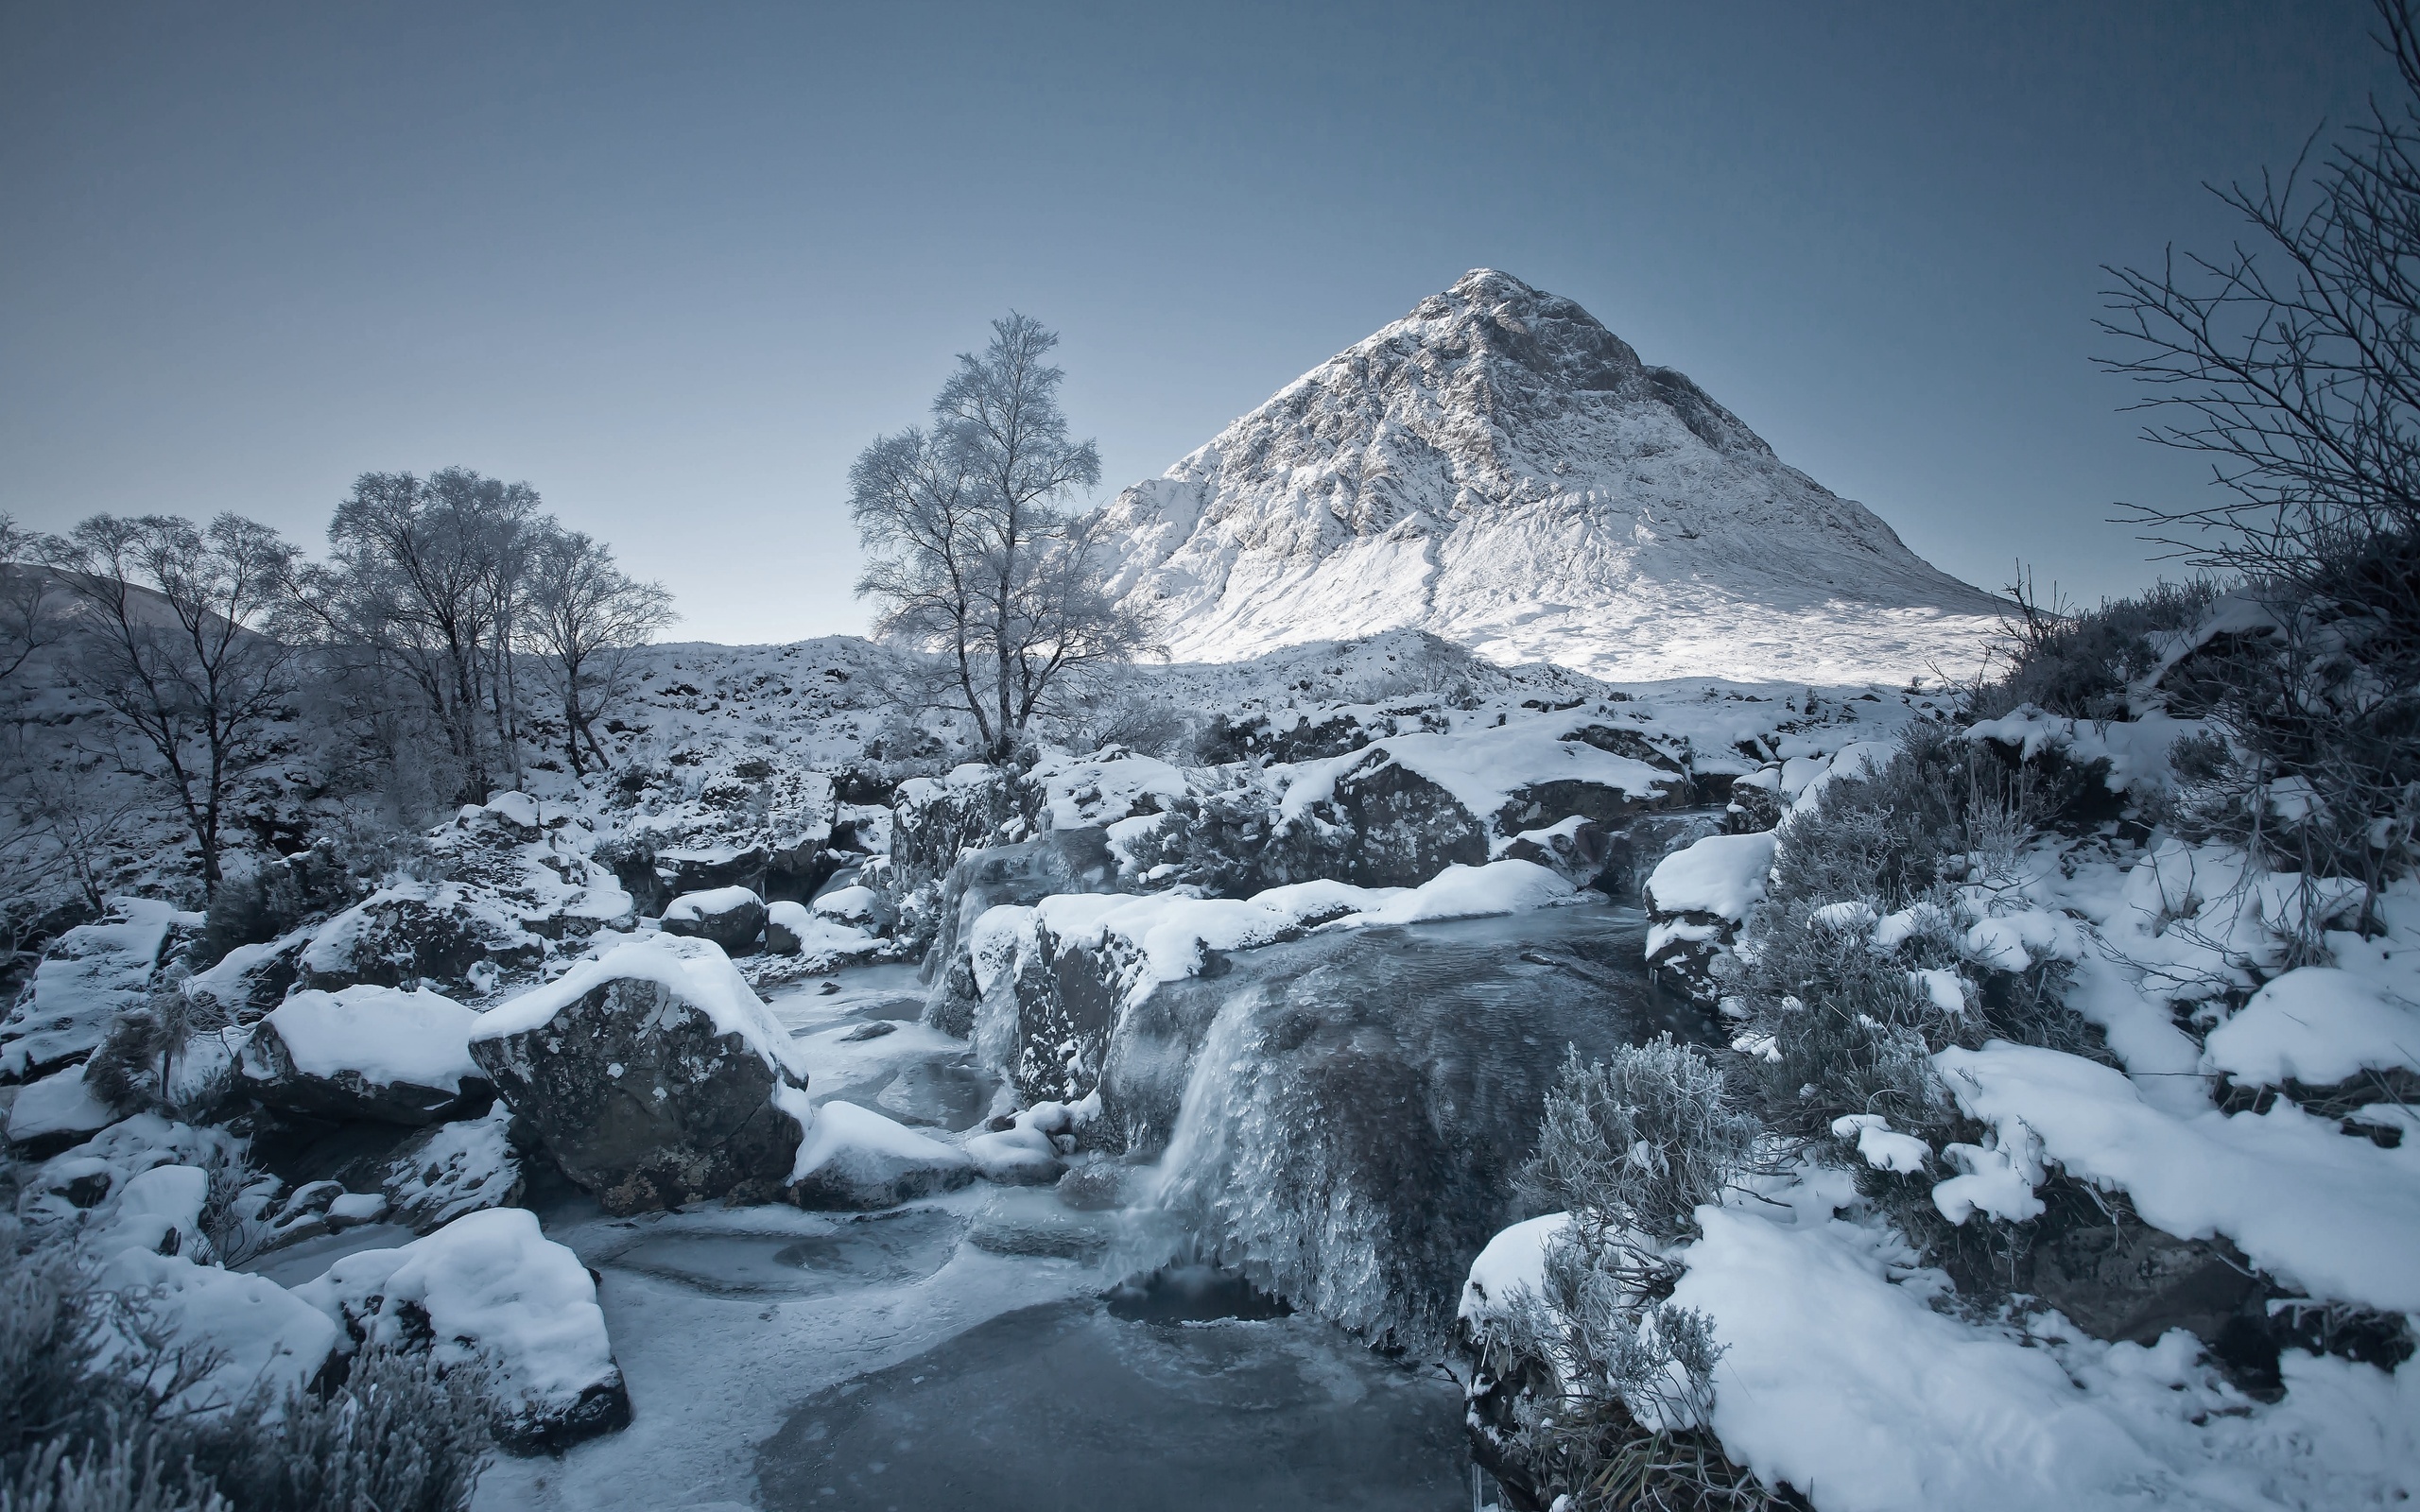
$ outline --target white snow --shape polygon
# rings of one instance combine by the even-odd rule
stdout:
[[[301,1073],[328,1079],[349,1071],[374,1085],[398,1084],[458,1091],[462,1077],[481,1074],[469,1054],[467,1041],[480,1015],[433,991],[358,985],[332,992],[309,988],[290,994],[262,1021],[274,1027]],[[264,1074],[248,1060],[246,1073],[257,1076]]]
[[[1569,1228],[1569,1213],[1556,1212],[1519,1222],[1493,1236],[1473,1263],[1458,1304],[1458,1318],[1468,1324],[1482,1324],[1521,1291],[1539,1292],[1545,1283],[1547,1250],[1553,1240]]]
[[[1644,884],[1649,906],[1655,911],[1706,913],[1735,922],[1744,919],[1749,909],[1764,897],[1766,881],[1777,845],[1777,834],[1770,833],[1706,836],[1661,860]]]
[[[86,1087],[84,1064],[78,1064],[24,1086],[9,1109],[7,1126],[8,1138],[14,1143],[97,1132],[116,1121],[116,1114]]]
[[[2280,1085],[2289,1078],[2320,1087],[2344,1081],[2365,1070],[2420,1070],[2420,1011],[2395,1000],[2377,983],[2340,968],[2310,966],[2293,970],[2263,985],[2242,1010],[2209,1034],[2204,1044],[2209,1068],[2256,1085]]]
[[[504,1038],[542,1027],[567,1006],[596,988],[620,979],[655,982],[707,1016],[718,1035],[740,1034],[770,1066],[786,1069],[801,1079],[807,1071],[786,1028],[769,1012],[721,948],[709,940],[653,934],[621,940],[596,957],[577,962],[559,979],[515,997],[480,1016],[470,1037],[474,1041]]]
[[[1922,1139],[1890,1129],[1887,1118],[1873,1114],[1858,1114],[1836,1119],[1830,1126],[1835,1138],[1855,1139],[1860,1156],[1873,1168],[1902,1174],[1913,1174],[1923,1171],[1933,1152]]]
[[[1729,1455],[1772,1481],[1788,1480],[1824,1512],[2081,1512],[2179,1506],[2325,1509],[2398,1504],[2420,1488],[2420,1376],[2288,1351],[2282,1362],[2288,1395],[2273,1406],[2247,1401],[2199,1363],[2198,1341],[2175,1332],[2150,1348],[2085,1339],[2054,1315],[2032,1321],[2032,1334],[1967,1324],[1927,1304],[1945,1283],[1884,1230],[1830,1217],[1854,1198],[1842,1176],[1827,1172],[1785,1195],[1791,1206],[1704,1208],[1674,1302],[1708,1313],[1726,1352],[1717,1368],[1714,1425]]]
[[[1495,833],[1495,821],[1519,789],[1551,782],[1591,782],[1644,800],[1686,782],[1685,778],[1632,758],[1616,755],[1582,741],[1561,738],[1588,721],[1567,716],[1509,719],[1502,725],[1445,733],[1424,732],[1394,735],[1341,756],[1271,769],[1271,776],[1286,783],[1279,813],[1287,820],[1303,817],[1313,803],[1332,800],[1338,782],[1349,773],[1366,776],[1396,764],[1443,788],[1490,833],[1491,853],[1500,853],[1512,835]]]
[[[862,885],[851,885],[833,889],[814,899],[812,909],[817,914],[845,921],[856,921],[873,917],[879,898],[873,888]]]

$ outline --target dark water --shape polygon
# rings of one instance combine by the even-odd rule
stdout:
[[[995,1318],[919,1357],[810,1399],[758,1452],[762,1506],[768,1509],[857,1508],[925,1512],[1016,1512],[1028,1508],[1104,1508],[1212,1512],[1458,1509],[1469,1503],[1460,1388],[1436,1369],[1393,1365],[1331,1327],[1307,1317],[1159,1321],[1116,1316],[1106,1303],[1086,1300],[1028,1309]]]

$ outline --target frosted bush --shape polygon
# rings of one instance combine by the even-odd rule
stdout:
[[[1750,1167],[1761,1126],[1754,1115],[1740,1108],[1722,1074],[1696,1048],[1676,1042],[1668,1033],[1643,1045],[1624,1047],[1606,1061],[1583,1065],[1575,1051],[1568,1053],[1557,1085],[1547,1095],[1539,1146],[1521,1176],[1524,1193],[1549,1209],[1568,1211],[1588,1246],[1617,1246],[1646,1255],[1694,1231],[1694,1210],[1720,1198]]]

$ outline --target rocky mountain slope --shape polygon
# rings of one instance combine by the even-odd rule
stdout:
[[[1108,507],[1119,555],[1115,586],[1164,613],[1177,661],[1236,661],[1296,643],[1423,627],[1505,663],[1548,661],[1621,680],[1686,676],[1827,682],[1893,679],[1971,663],[1999,602],[1919,559],[1878,517],[1781,462],[1766,443],[1679,371],[1651,366],[1577,304],[1483,268],[1288,386],[1163,475],[1126,490]]]

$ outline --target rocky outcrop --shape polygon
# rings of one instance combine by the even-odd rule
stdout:
[[[804,1208],[865,1210],[883,1208],[969,1184],[977,1178],[977,1168],[964,1152],[861,1107],[836,1101],[817,1106],[790,1175],[789,1196]]]
[[[782,1195],[804,1130],[806,1070],[785,1029],[774,1021],[720,948],[709,940],[653,936],[620,946],[484,1016],[470,1040],[471,1055],[563,1171],[615,1213],[666,1208],[715,1196],[759,1202]]]
[[[994,906],[1029,906],[1056,894],[1109,893],[1119,889],[1121,873],[1101,829],[1056,830],[1027,841],[976,850],[959,859],[938,890],[934,936],[923,969],[929,987],[925,1022],[960,1038],[972,1033],[976,1005],[982,995],[967,957],[966,941],[975,921]]]
[[[1651,921],[1645,953],[1650,971],[1657,981],[1701,1004],[1711,1005],[1722,995],[1716,963],[1728,954],[1749,912],[1763,897],[1777,841],[1772,832],[1709,835],[1666,856],[1650,874],[1642,892]]]
[[[533,974],[547,954],[546,940],[524,927],[515,911],[490,889],[459,882],[411,882],[386,887],[328,921],[317,931],[298,960],[297,987],[306,989],[335,990],[357,985],[395,988],[428,988],[459,998],[484,998],[514,978]]]
[[[183,913],[162,902],[124,898],[112,900],[105,920],[67,930],[52,946],[37,968],[26,993],[0,1022],[0,1077],[14,1080],[39,1078],[87,1057],[100,1044],[117,1016],[146,1001],[162,962],[180,939],[189,937],[204,921],[199,914]]]

